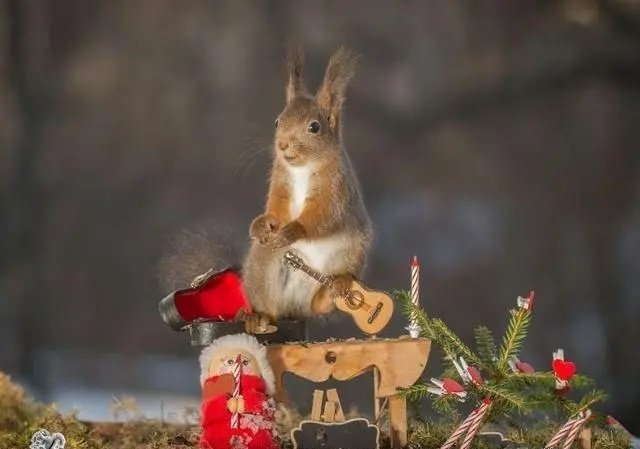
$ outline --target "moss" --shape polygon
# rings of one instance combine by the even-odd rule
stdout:
[[[558,423],[547,419],[528,425],[524,428],[509,426],[501,430],[505,438],[515,443],[516,447],[541,448],[547,443],[562,423]],[[409,448],[414,449],[438,449],[454,431],[456,427],[448,420],[447,422],[433,423],[417,422],[412,424],[409,436]],[[598,427],[592,427],[592,449],[629,449],[631,445],[630,437],[626,432]],[[497,449],[489,440],[485,440],[477,437],[471,447],[473,449]]]
[[[133,398],[123,398],[117,401],[113,408],[114,416],[132,418],[124,422],[91,423],[79,421],[75,415],[62,415],[52,406],[45,406],[34,401],[6,375],[0,372],[0,449],[28,448],[33,433],[42,428],[55,432],[61,432],[66,438],[66,449],[185,449],[198,447],[199,428],[195,426],[168,424],[159,421],[143,419]],[[421,420],[410,423],[409,444],[410,449],[438,449],[455,428],[453,421],[431,423]],[[522,446],[542,448],[560,424],[544,420],[525,429],[510,427],[504,433],[506,437]],[[626,449],[630,447],[629,436],[623,432],[596,427],[593,431],[593,449]],[[287,436],[292,427],[301,417],[293,411],[283,408],[278,411],[279,430]],[[478,439],[474,442],[473,449],[495,449],[489,442]],[[381,448],[389,448],[388,435],[381,435]],[[290,442],[285,439],[285,447],[290,447]],[[348,415],[357,415],[357,411],[352,411]]]
[[[196,426],[177,425],[142,419],[138,413],[136,419],[121,423],[88,423],[78,420],[74,414],[62,415],[53,407],[37,403],[27,396],[22,388],[11,381],[10,377],[0,372],[0,449],[28,448],[33,433],[42,428],[52,432],[60,432],[66,437],[65,449],[161,449],[165,448],[182,449],[197,447],[199,430]],[[133,402],[128,398],[116,403],[118,410],[114,410],[114,414],[120,415],[133,407]]]

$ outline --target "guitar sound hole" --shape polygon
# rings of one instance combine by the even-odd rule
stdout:
[[[346,296],[345,300],[347,307],[353,310],[356,310],[362,307],[364,303],[364,298],[361,292],[357,291],[350,291]]]

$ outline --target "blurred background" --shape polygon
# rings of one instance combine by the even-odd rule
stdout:
[[[637,434],[640,430],[640,355],[636,346],[639,337],[640,217],[640,2],[631,0],[465,1],[158,1],[6,0],[0,5],[0,367],[27,386],[38,399],[58,402],[63,409],[77,408],[86,419],[108,419],[111,397],[133,395],[148,415],[177,413],[185,404],[198,405],[198,349],[189,347],[187,334],[173,332],[159,319],[157,301],[182,282],[179,264],[161,264],[163,258],[199,241],[206,261],[210,235],[223,247],[228,263],[240,261],[248,242],[249,221],[263,209],[274,121],[284,104],[284,54],[287,41],[296,39],[307,51],[307,85],[318,86],[329,54],[342,43],[361,54],[359,70],[349,90],[344,133],[346,146],[359,175],[377,236],[365,280],[372,287],[389,291],[409,286],[409,259],[416,253],[422,261],[422,305],[470,342],[474,326],[485,323],[500,335],[517,296],[536,288],[536,315],[521,358],[546,371],[557,347],[611,394],[604,408]],[[359,335],[347,319],[340,317],[310,327],[316,338]],[[399,336],[406,321],[398,315],[385,336]],[[438,374],[436,352],[426,374]]]

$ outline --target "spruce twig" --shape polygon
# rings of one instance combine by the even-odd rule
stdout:
[[[504,413],[508,413],[514,411],[521,411],[525,409],[525,402],[523,398],[514,392],[510,391],[510,390],[486,383],[484,383],[481,388],[490,398],[496,402],[492,408],[496,409],[499,407],[504,409]]]
[[[583,398],[577,404],[570,406],[570,411],[573,417],[586,410],[595,404],[603,401],[607,399],[607,395],[604,391],[595,389],[585,394]]]
[[[482,367],[492,373],[495,371],[495,362],[498,358],[496,343],[492,332],[487,326],[479,326],[475,329],[474,334],[478,355],[482,363]]]
[[[511,318],[504,336],[501,348],[499,359],[497,365],[498,371],[505,374],[509,371],[508,362],[513,356],[517,356],[527,334],[530,321],[530,311],[526,309],[515,309],[511,311]]]
[[[478,366],[483,364],[477,355],[471,351],[469,347],[439,318],[435,318],[431,320],[431,326],[437,338],[436,342],[440,345],[448,356],[453,360],[457,359],[460,356],[464,357],[468,363]]]

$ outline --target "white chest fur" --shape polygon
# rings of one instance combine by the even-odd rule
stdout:
[[[324,236],[320,238],[308,239],[302,239],[292,244],[292,248],[297,251],[310,266],[322,272],[329,270],[331,274],[342,271],[343,267],[349,240],[346,234],[340,232],[338,233]],[[290,177],[291,193],[291,198],[289,206],[290,215],[292,220],[296,219],[302,211],[306,200],[310,193],[311,185],[311,177],[313,172],[311,167],[288,167],[288,173]],[[301,278],[305,278],[304,274]]]
[[[292,220],[298,217],[303,209],[305,201],[308,195],[311,175],[311,167],[288,167],[288,173],[290,178],[291,194],[291,199],[289,207],[289,210]]]
[[[347,257],[349,239],[347,235],[342,232],[311,240],[300,240],[292,244],[292,248],[301,255],[308,265],[322,273],[333,274],[341,272],[344,268],[345,261]]]

